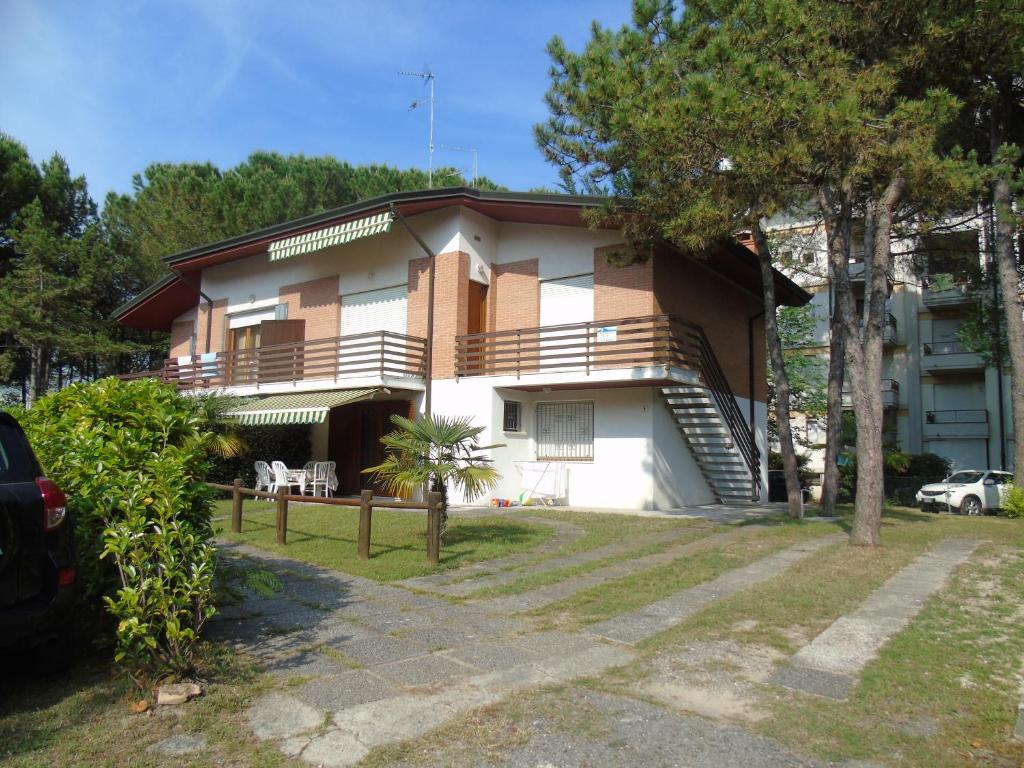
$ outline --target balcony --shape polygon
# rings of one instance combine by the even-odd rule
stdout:
[[[985,363],[982,355],[969,351],[960,341],[945,341],[939,342],[925,343],[922,348],[922,369],[929,373],[958,372],[980,370],[985,369]]]
[[[456,377],[507,377],[529,385],[609,381],[632,381],[647,383],[696,381],[700,362],[711,351],[700,327],[665,314],[621,319],[528,328],[460,336],[456,337]]]
[[[368,385],[393,385],[402,387],[421,388],[425,369],[425,339],[383,331],[323,339],[279,344],[229,352],[211,353],[165,361],[159,370],[122,375],[121,379],[153,378],[176,385],[180,390],[204,390],[230,388],[235,394],[321,389],[339,384],[349,387]]]
[[[942,410],[926,411],[925,418],[924,438],[929,439],[954,438],[987,438],[989,434],[988,413],[986,409],[966,409],[964,410]]]
[[[882,405],[884,409],[894,409],[899,407],[899,383],[891,379],[883,379],[881,382],[881,393]],[[844,409],[852,409],[853,405],[852,391],[849,389],[848,385],[844,384],[842,395],[842,404]]]
[[[854,287],[863,287],[866,281],[867,273],[866,265],[864,261],[859,260],[857,261],[850,261],[848,268],[848,272],[850,280]],[[889,288],[893,288],[893,281],[891,275],[887,274],[887,284]]]
[[[926,308],[933,311],[959,309],[973,304],[976,300],[975,296],[968,283],[959,283],[949,288],[939,290],[925,289],[922,294],[922,300]]]
[[[898,330],[896,318],[892,314],[887,312],[883,320],[882,335],[883,346],[888,347],[896,346],[898,342]]]

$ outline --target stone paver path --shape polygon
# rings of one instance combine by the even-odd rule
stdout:
[[[729,571],[712,580],[684,590],[632,612],[622,614],[589,627],[588,632],[593,635],[629,644],[635,644],[671,627],[711,604],[756,584],[772,578],[796,563],[825,547],[845,539],[846,534],[835,534],[800,543],[740,568]]]
[[[979,542],[972,540],[952,539],[944,541],[920,556],[874,591],[854,612],[841,617],[802,649],[776,673],[774,680],[786,687],[840,700],[845,699],[856,683],[861,672],[890,638],[907,626],[931,596],[943,588],[953,570],[970,557]]]
[[[640,557],[625,559],[615,564],[573,577],[523,593],[494,598],[486,601],[486,609],[493,614],[519,613],[538,609],[567,598],[581,591],[690,556],[754,535],[764,530],[763,526],[751,525],[680,544],[663,551]]]
[[[282,579],[282,590],[273,596],[226,607],[209,625],[209,631],[255,657],[272,676],[289,682],[258,699],[249,711],[249,722],[257,738],[275,741],[280,751],[318,766],[351,766],[375,747],[421,735],[470,710],[500,701],[514,691],[594,675],[632,661],[635,652],[624,645],[674,624],[711,603],[776,574],[811,553],[841,538],[838,534],[803,543],[630,614],[593,627],[588,634],[538,630],[530,617],[494,614],[497,601],[454,603],[444,597],[338,573],[239,544],[224,545],[224,552],[238,569],[270,568]],[[742,529],[673,547],[627,571],[651,567],[730,540],[756,534],[756,529]],[[599,580],[620,577],[626,572],[597,572]],[[554,593],[545,586],[536,600],[549,600]],[[513,557],[489,567],[515,567]],[[571,589],[583,588],[583,581],[574,581]]]
[[[520,578],[616,557],[626,557],[631,553],[649,546],[668,544],[684,537],[690,537],[699,529],[688,527],[657,532],[569,555],[551,558],[520,568],[509,568],[496,572],[489,572],[473,578],[464,578],[453,583],[441,584],[433,583],[425,587],[431,591],[446,595],[462,597],[484,589],[510,584]],[[431,576],[399,582],[402,586],[423,587],[425,579]],[[464,576],[469,569],[460,568],[456,573]],[[494,560],[489,571],[494,571]]]

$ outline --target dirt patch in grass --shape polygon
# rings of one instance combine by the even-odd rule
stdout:
[[[784,654],[768,646],[740,645],[732,641],[713,641],[692,644],[684,651],[654,658],[648,676],[634,687],[638,692],[678,711],[695,713],[714,720],[757,722],[767,718],[770,714],[760,705],[757,687],[752,683],[762,683],[769,678]]]
[[[201,767],[257,768],[302,765],[282,756],[272,745],[255,743],[243,714],[251,701],[268,685],[253,666],[223,646],[203,643],[198,664],[204,695],[178,707],[161,707],[137,714],[130,707],[144,696],[107,658],[94,657],[82,660],[65,674],[44,679],[26,674],[6,673],[0,707],[0,763],[9,768],[40,768],[52,766],[140,766],[146,768],[178,768],[184,764]],[[155,753],[148,748],[171,736],[199,737],[204,744],[197,752],[184,756]]]

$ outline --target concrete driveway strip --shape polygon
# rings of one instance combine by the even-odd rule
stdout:
[[[743,567],[729,571],[712,580],[684,590],[632,612],[619,615],[588,628],[590,634],[632,645],[670,628],[713,603],[774,577],[796,563],[825,547],[847,539],[846,534],[833,534],[797,544]]]
[[[972,540],[952,539],[941,542],[931,550],[921,555],[875,590],[854,612],[841,617],[796,654],[774,677],[775,682],[790,688],[840,700],[845,699],[855,685],[861,672],[895,634],[904,629],[920,611],[928,599],[944,587],[953,570],[968,559],[980,542]]]
[[[490,613],[501,615],[512,613],[521,613],[541,608],[567,598],[578,592],[652,568],[668,564],[683,557],[687,557],[761,533],[765,530],[764,526],[750,525],[680,544],[663,551],[640,557],[624,559],[620,562],[526,592],[487,600],[479,602]]]

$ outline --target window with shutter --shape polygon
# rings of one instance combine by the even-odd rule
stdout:
[[[594,403],[587,401],[579,402],[556,402],[538,403],[536,409],[536,451],[538,460],[581,461],[592,461],[594,453]]]

